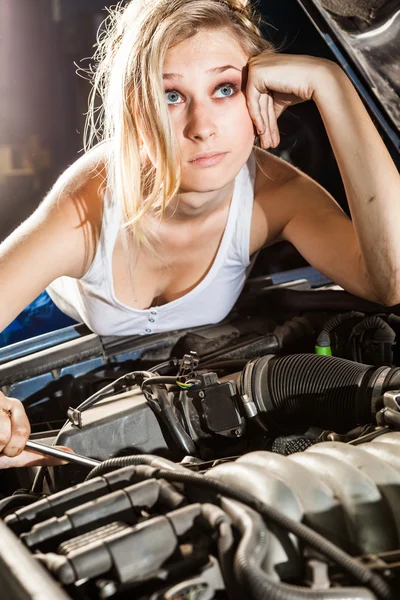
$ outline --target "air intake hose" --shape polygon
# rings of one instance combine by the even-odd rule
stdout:
[[[260,416],[264,417],[265,423],[270,430],[284,430],[292,426],[306,427],[313,426],[345,432],[359,425],[374,422],[377,400],[387,389],[400,389],[400,367],[391,368],[387,366],[373,367],[336,357],[308,354],[297,354],[284,356],[267,355],[249,362],[242,372],[239,385],[241,395],[247,395],[246,402],[253,402]]]

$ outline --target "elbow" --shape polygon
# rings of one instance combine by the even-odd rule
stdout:
[[[400,304],[400,293],[399,291],[395,293],[387,296],[385,296],[381,299],[379,303],[384,306],[387,307],[393,307]]]
[[[385,290],[379,289],[381,290],[371,292],[370,299],[376,303],[386,307],[393,307],[400,304],[400,288],[396,289],[389,289]]]
[[[362,275],[362,285],[364,298],[375,303],[388,308],[393,307],[400,304],[400,271],[393,269],[382,269],[377,275],[377,269],[369,270],[365,266],[361,269]]]

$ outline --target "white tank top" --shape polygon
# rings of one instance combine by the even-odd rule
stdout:
[[[245,283],[250,263],[249,251],[250,243],[250,232],[254,195],[255,167],[255,155],[253,150],[248,160],[236,177],[226,227],[217,254],[211,267],[199,284],[184,296],[160,306],[153,306],[148,309],[135,309],[119,301],[114,292],[112,270],[112,256],[120,225],[119,212],[107,196],[109,192],[105,193],[101,231],[94,259],[84,276],[79,279],[64,276],[54,280],[46,290],[56,305],[65,313],[79,322],[83,322],[94,332],[103,336],[134,335],[143,335],[192,327],[219,322],[229,313],[236,301]]]

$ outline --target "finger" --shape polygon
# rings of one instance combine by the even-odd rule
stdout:
[[[256,128],[259,135],[261,135],[264,133],[266,126],[260,111],[260,105],[259,103],[261,94],[253,85],[249,83],[246,89],[246,99],[248,111],[253,122]]]
[[[12,457],[16,456],[22,452],[30,435],[30,424],[24,409],[22,403],[16,399],[12,399],[12,403],[10,405],[10,410],[12,411],[11,422],[11,435],[9,440],[2,450],[3,454]]]
[[[269,123],[269,112],[268,108],[269,98],[268,94],[261,94],[259,102],[261,114],[263,115],[263,119],[266,125],[264,133],[260,136],[260,140],[262,148],[266,149],[270,147],[272,143],[272,141]]]
[[[274,98],[273,94],[269,95],[268,108],[268,116],[269,128],[271,139],[271,146],[274,147],[278,146],[280,141],[279,129],[278,128],[274,102]]]
[[[11,420],[9,416],[4,412],[0,409],[0,452],[2,452],[4,447],[8,444],[11,436]],[[0,408],[8,408],[5,406],[1,406]]]
[[[68,463],[68,461],[46,455],[30,450],[25,450],[15,457],[11,457],[4,455],[0,455],[0,469],[34,466],[60,466]],[[57,446],[57,448],[73,453],[72,449],[62,446]]]

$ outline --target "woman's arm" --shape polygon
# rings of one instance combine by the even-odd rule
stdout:
[[[369,277],[376,296],[381,302],[390,306],[400,302],[400,238],[399,234],[400,212],[400,176],[384,144],[353,86],[342,70],[333,63],[329,63],[316,85],[313,96],[322,118],[341,173],[364,268]]]
[[[97,240],[102,206],[99,177],[94,175],[94,163],[88,157],[79,160],[62,175],[46,198],[35,212],[0,245],[0,330],[6,327],[18,314],[25,307],[56,278],[65,275],[79,278],[84,274],[93,257]],[[0,468],[33,464],[42,464],[44,459],[35,453],[25,452],[21,454],[30,433],[30,427],[23,406],[19,400],[6,397],[0,390]]]
[[[275,207],[271,206],[271,194],[268,200],[266,190],[266,213],[278,218],[280,235],[292,242],[311,263],[349,291],[383,304],[392,305],[400,302],[400,240],[397,234],[397,225],[400,214],[400,176],[384,144],[350,81],[342,70],[333,62],[312,57],[262,54],[249,62],[248,104],[250,113],[259,130],[263,131],[261,138],[264,147],[275,146],[279,143],[279,134],[276,122],[278,116],[286,106],[303,100],[314,100],[324,122],[343,180],[352,217],[351,223],[325,189],[292,167],[286,181],[275,192]]]
[[[79,278],[84,274],[94,256],[100,227],[102,200],[102,168],[99,162],[99,152],[93,151],[79,159],[61,175],[51,190],[33,214],[14,231],[0,246],[0,332],[4,329],[15,317],[55,279],[64,275]]]

